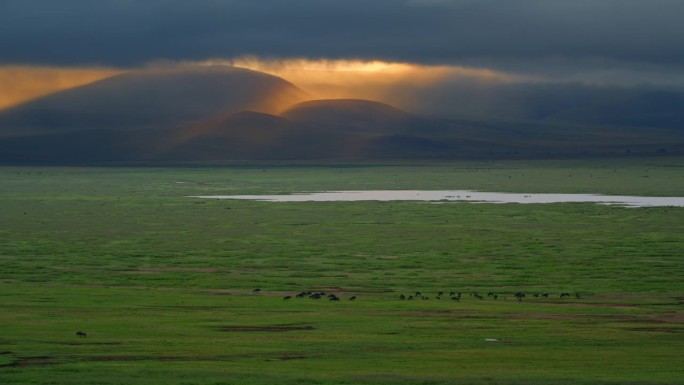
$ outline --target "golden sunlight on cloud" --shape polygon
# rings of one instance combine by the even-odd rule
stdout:
[[[150,68],[181,65],[228,65],[268,73],[288,80],[308,93],[311,99],[356,98],[385,102],[410,111],[425,103],[420,96],[422,90],[441,86],[454,87],[466,83],[488,84],[518,82],[528,79],[487,69],[446,65],[434,66],[396,62],[355,60],[265,59],[254,57],[239,57],[241,58],[209,60],[198,62],[171,62],[151,63]],[[121,73],[125,70],[110,68],[71,68],[19,66],[0,66],[0,110],[55,92],[87,84]]]
[[[68,68],[21,66],[6,66],[0,68],[0,110],[8,108],[39,97],[55,92],[83,85],[118,74],[121,70],[105,68]]]
[[[298,59],[266,60],[253,57],[243,57],[229,60],[210,60],[198,63],[204,65],[230,65],[268,73],[288,80],[311,94],[315,98],[361,98],[387,102],[406,108],[412,104],[410,89],[434,86],[449,81],[465,81],[483,83],[496,83],[521,81],[519,77],[486,69],[452,66],[433,66],[395,62],[350,60],[318,60]]]

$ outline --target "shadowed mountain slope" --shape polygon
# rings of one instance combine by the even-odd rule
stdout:
[[[315,128],[274,115],[250,111],[243,111],[196,124],[186,125],[178,128],[159,145],[158,157],[183,160],[263,159],[310,159],[320,157],[330,150],[330,138],[335,135],[320,135]]]
[[[403,111],[387,104],[374,101],[358,99],[331,99],[327,100],[317,100],[307,101],[291,106],[280,115],[291,120],[323,128],[347,131],[381,132],[386,131],[397,131],[405,126],[411,116]]]

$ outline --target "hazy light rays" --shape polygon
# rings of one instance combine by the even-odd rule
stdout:
[[[12,107],[27,101],[59,91],[91,83],[124,72],[120,69],[89,67],[57,67],[25,66],[18,65],[14,66],[0,66],[0,110]]]
[[[229,59],[214,59],[187,64],[194,65],[230,65],[267,73],[284,78],[311,94],[313,99],[357,98],[384,102],[409,111],[422,109],[418,106],[421,92],[416,91],[429,89],[447,84],[486,85],[535,81],[530,77],[518,76],[483,68],[448,65],[425,65],[403,62],[392,62],[376,60],[340,59],[308,59],[304,58],[266,59],[250,56]]]
[[[488,82],[512,82],[525,80],[521,77],[483,68],[468,67],[449,65],[425,65],[403,62],[391,62],[376,60],[365,60],[343,59],[334,60],[328,59],[305,59],[301,58],[279,59],[261,59],[257,57],[240,57],[238,58],[209,60],[197,63],[203,65],[224,64],[256,70],[287,78],[292,77],[291,81],[302,85],[317,82],[327,82],[336,83],[357,78],[359,83],[375,79],[375,82],[405,82],[423,84],[438,82],[446,78],[468,78],[479,81]]]
[[[252,56],[182,62],[156,61],[142,67],[147,71],[163,70],[170,67],[223,65],[239,67],[267,73],[289,81],[309,94],[310,99],[354,98],[381,101],[408,110],[419,109],[418,104],[422,91],[447,85],[453,87],[465,84],[469,87],[535,81],[530,77],[525,77],[483,68],[448,65],[426,65],[403,62],[393,62],[378,60],[285,58],[281,59],[269,59]],[[126,69],[87,67],[40,67],[19,65],[0,67],[0,110],[5,109],[48,94],[94,82],[126,71]]]

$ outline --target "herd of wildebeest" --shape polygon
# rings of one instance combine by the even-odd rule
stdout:
[[[294,298],[306,298],[314,300],[318,300],[326,298],[330,301],[339,301],[342,299],[334,293],[327,293],[323,291],[302,291],[296,294],[283,296],[283,300],[290,300]],[[434,298],[437,300],[448,299],[454,301],[460,301],[462,296],[461,292],[450,291],[447,297],[444,291],[439,291]],[[401,294],[398,296],[399,300],[429,300],[430,298],[424,295],[420,291],[416,291],[414,294],[408,295]],[[521,302],[527,295],[522,292],[517,292],[512,295],[517,301]],[[547,292],[530,294],[535,298],[549,298],[551,295]],[[467,296],[480,300],[485,300],[485,297],[476,292],[470,292]],[[500,298],[500,294],[492,292],[488,292],[486,298],[496,300]],[[563,292],[558,296],[562,299],[572,297],[570,293]],[[86,333],[82,331],[77,331],[75,336],[82,337],[87,337]],[[354,295],[350,295],[346,300],[353,301],[358,298]],[[258,294],[262,291],[259,287],[253,290],[253,294]],[[575,293],[574,297],[578,299],[582,298],[579,293]],[[503,295],[503,300],[507,300],[507,295]]]
[[[412,300],[416,299],[425,300],[431,299],[420,292],[420,291],[416,291],[415,294],[407,296],[400,293],[399,300]],[[453,292],[453,291],[448,294],[448,299],[454,301],[460,301],[462,296],[462,292]],[[520,302],[527,296],[524,292],[515,292],[512,296]],[[477,292],[470,292],[469,296],[479,300],[483,300],[486,298]],[[537,293],[531,295],[535,298],[549,298],[549,293],[543,292],[545,293]],[[499,299],[499,294],[492,292],[488,292],[486,297],[495,300]],[[434,298],[438,300],[445,299],[445,291],[439,291]],[[570,293],[564,292],[558,296],[561,298],[571,297]],[[579,293],[575,293],[575,298],[580,299],[581,297]],[[504,295],[502,299],[506,300],[508,296]]]
[[[326,298],[330,301],[340,301],[340,297],[333,293],[327,293],[323,291],[302,291],[297,294],[284,296],[282,300],[289,300],[293,298],[306,298],[316,300]],[[444,291],[438,291],[434,299],[438,300],[447,299],[454,301],[460,301],[463,293],[451,291],[446,296]],[[417,290],[414,294],[406,295],[402,293],[397,297],[401,300],[429,300],[430,298]],[[521,292],[517,292],[511,295],[520,303],[528,294]],[[535,298],[549,298],[550,294],[546,292],[530,294]],[[470,292],[468,296],[483,301],[485,297],[477,292]],[[488,292],[486,298],[496,300],[500,298],[500,294],[492,292]],[[559,294],[560,299],[572,297],[570,293],[563,292]],[[352,301],[358,299],[354,294],[346,299]],[[257,294],[261,292],[261,288],[255,288],[252,293]],[[577,300],[582,298],[579,293],[575,293],[574,296]],[[507,300],[507,295],[503,295],[503,300]]]

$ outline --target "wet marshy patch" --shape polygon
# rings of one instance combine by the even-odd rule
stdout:
[[[646,332],[667,333],[683,333],[684,329],[680,328],[672,327],[634,327],[630,328],[626,328],[623,330],[638,332]]]
[[[616,323],[652,324],[658,325],[665,324],[681,324],[680,319],[670,318],[666,318],[662,315],[656,315],[644,314],[640,315],[630,314],[584,314],[580,313],[570,314],[548,313],[516,313],[505,315],[510,319],[528,319],[551,320],[580,320],[608,322]]]
[[[12,361],[8,363],[2,364],[1,363],[0,367],[13,367],[18,368],[32,366],[47,365],[56,364],[57,360],[53,357],[49,356],[23,356],[21,357],[17,357]],[[11,354],[11,351],[6,353]]]
[[[308,325],[273,325],[271,326],[221,326],[217,328],[219,331],[226,332],[283,332],[302,331],[306,331],[315,330],[314,326]]]
[[[210,355],[206,356],[200,355],[176,356],[158,355],[149,355],[145,354],[135,355],[131,354],[113,355],[84,356],[78,357],[72,357],[72,362],[130,362],[147,361],[170,362],[231,362],[243,360],[262,359],[268,361],[281,361],[298,360],[310,358],[308,354],[304,352],[271,352],[263,354],[243,354],[221,355]]]
[[[293,353],[284,353],[277,358],[280,360],[287,361],[291,360],[295,360],[306,359],[310,357],[305,354],[296,352],[291,352]]]
[[[92,346],[107,346],[122,345],[122,342],[96,342],[80,341],[77,341],[73,342],[52,342],[50,343],[62,345],[77,346],[87,345]]]
[[[175,356],[146,355],[103,355],[101,356],[91,356],[83,360],[85,361],[102,362],[115,361],[177,361],[190,360],[192,359]]]

